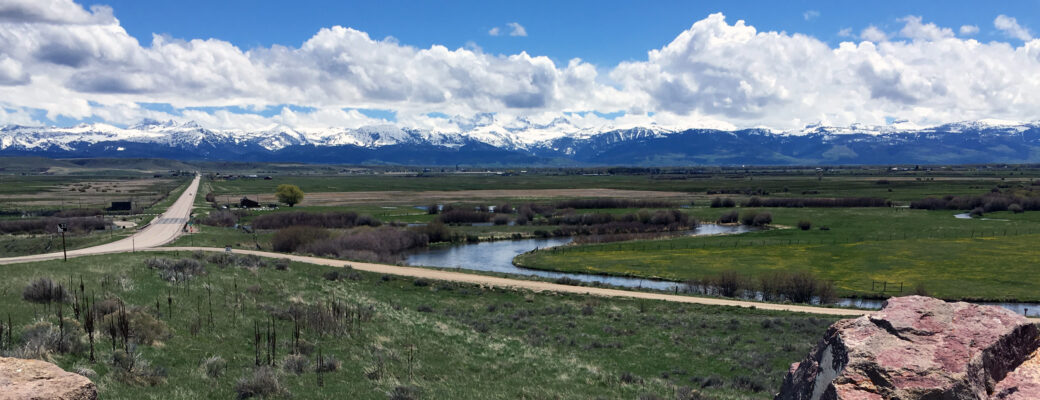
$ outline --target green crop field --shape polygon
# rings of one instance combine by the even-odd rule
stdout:
[[[239,380],[253,375],[258,357],[261,364],[273,364],[280,397],[309,398],[315,397],[384,398],[393,393],[425,398],[634,398],[646,395],[668,398],[695,390],[707,398],[726,399],[770,399],[791,362],[799,360],[834,318],[754,310],[483,288],[471,285],[421,281],[297,263],[276,268],[275,261],[242,257],[221,262],[219,254],[197,256],[204,271],[186,279],[182,273],[176,283],[161,279],[160,270],[146,267],[146,258],[192,258],[190,253],[137,253],[3,266],[5,279],[0,284],[0,316],[14,328],[11,342],[2,341],[4,354],[23,355],[33,351],[66,369],[91,375],[105,399],[170,398],[233,398]],[[46,306],[23,301],[23,290],[38,277],[66,283],[79,296],[107,305],[124,303],[131,321],[128,345],[104,332],[104,318],[95,339],[96,363],[88,361],[89,347],[82,327],[85,310],[76,321],[71,304]],[[305,316],[333,302],[350,312],[317,325]],[[319,348],[323,357],[334,357],[340,364],[322,374],[323,387],[319,387],[315,364]],[[66,348],[24,346],[41,340],[62,334]],[[273,322],[275,350],[268,351],[268,324]],[[301,313],[298,341],[294,338],[293,312]],[[260,350],[254,344],[254,324],[261,326]],[[340,280],[325,279],[330,271],[340,271]],[[64,329],[58,327],[58,309],[65,316]],[[110,311],[109,322],[120,314]]]

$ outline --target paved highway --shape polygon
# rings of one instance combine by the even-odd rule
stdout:
[[[113,242],[92,247],[68,251],[68,257],[89,255],[130,252],[161,246],[171,242],[179,236],[184,225],[189,219],[195,199],[196,194],[200,181],[200,176],[197,175],[188,187],[174,203],[161,215],[156,217],[152,222],[129,237]],[[51,253],[7,258],[0,258],[0,264],[7,264],[58,259],[64,258],[62,252]]]

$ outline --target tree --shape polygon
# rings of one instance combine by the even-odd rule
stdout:
[[[279,201],[292,207],[303,200],[304,196],[304,192],[296,185],[283,184],[277,187],[275,194],[278,200]]]

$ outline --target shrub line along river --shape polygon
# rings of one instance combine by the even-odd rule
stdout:
[[[587,283],[596,283],[621,287],[656,290],[669,292],[682,291],[684,284],[672,281],[616,276],[538,270],[518,267],[513,264],[513,259],[519,255],[530,251],[569,244],[574,238],[555,238],[527,239],[474,243],[432,248],[412,253],[405,258],[408,265],[444,268],[456,268],[480,271],[534,276],[552,279],[564,278]],[[748,227],[710,224],[703,224],[688,233],[693,236],[699,236],[742,233],[748,231]],[[996,305],[1004,307],[1021,314],[1040,315],[1040,303],[975,302],[979,304]],[[879,309],[884,300],[872,299],[842,298],[835,304],[842,307],[850,307],[868,309]]]

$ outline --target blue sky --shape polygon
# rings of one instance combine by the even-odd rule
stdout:
[[[950,1],[790,2],[655,1],[404,2],[274,1],[4,0],[0,2],[0,124],[59,125],[101,122],[127,127],[143,119],[194,121],[218,129],[267,129],[276,125],[308,130],[385,124],[435,131],[508,130],[552,124],[558,133],[642,126],[798,129],[807,125],[900,124],[923,126],[970,119],[1040,120],[1040,0],[1005,2]]]
[[[979,40],[1001,39],[1001,34],[992,27],[993,18],[1002,14],[1016,17],[1022,25],[1040,29],[1040,0],[983,2],[979,1],[628,1],[527,1],[511,2],[477,1],[306,1],[281,2],[246,0],[189,0],[169,1],[104,0],[84,3],[111,5],[126,31],[144,43],[150,42],[153,33],[167,34],[180,38],[218,38],[246,48],[276,44],[296,46],[313,36],[320,27],[340,25],[364,31],[377,39],[392,36],[404,44],[425,48],[437,43],[454,49],[473,43],[490,53],[510,54],[526,51],[531,54],[548,56],[559,62],[578,57],[598,65],[611,65],[624,61],[644,59],[648,50],[661,47],[695,22],[712,13],[721,12],[731,20],[742,19],[759,29],[807,34],[832,44],[848,39],[838,35],[842,29],[851,28],[855,33],[872,24],[881,27],[901,27],[899,19],[909,15],[918,15],[941,26],[956,27],[971,25],[980,27]],[[525,27],[528,37],[490,36],[487,31],[497,26],[505,29],[508,22],[516,22]]]

